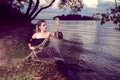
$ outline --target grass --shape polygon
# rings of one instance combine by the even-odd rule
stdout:
[[[26,56],[26,52],[25,49],[26,49],[24,44],[22,43],[17,43],[15,48],[12,53],[12,56],[15,58],[22,58]]]
[[[12,77],[7,77],[7,80],[33,80],[33,75],[27,72],[22,72],[24,73],[15,74],[14,73]],[[0,78],[0,80],[6,80],[6,78]]]
[[[17,75],[13,75],[13,77],[9,80],[33,80],[33,75],[29,73],[25,72],[21,73]]]

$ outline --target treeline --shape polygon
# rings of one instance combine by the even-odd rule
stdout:
[[[58,17],[62,20],[95,20],[94,17],[90,16],[83,16],[76,14],[63,15],[65,14],[58,16],[54,16],[57,17]]]

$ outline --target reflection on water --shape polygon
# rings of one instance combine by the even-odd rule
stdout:
[[[83,60],[89,67],[95,71],[94,75],[97,80],[119,80],[120,78],[120,43],[120,32],[114,30],[114,25],[110,23],[106,24],[102,26],[98,23],[100,22],[90,21],[61,21],[61,25],[64,36],[64,40],[60,41],[60,50],[63,55],[66,56],[80,60]],[[55,26],[52,21],[47,21],[48,23],[48,29],[52,31],[54,31],[56,27]]]

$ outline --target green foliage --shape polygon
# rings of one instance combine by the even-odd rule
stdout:
[[[22,43],[18,43],[15,48],[11,55],[15,58],[23,58],[24,57],[26,53],[25,49],[25,45]]]
[[[6,80],[4,78],[0,78],[0,80]]]
[[[25,35],[25,34],[27,34],[27,33],[24,33],[20,35],[20,34],[17,40],[18,42],[15,44],[15,47],[13,51],[11,54],[14,58],[22,58],[25,57],[28,52],[29,52],[29,48],[28,48],[27,39],[28,39],[28,35]],[[29,34],[29,33],[28,33]],[[24,35],[24,36],[23,36]]]
[[[13,75],[13,77],[9,80],[33,80],[33,75],[26,72],[24,72],[18,75]]]

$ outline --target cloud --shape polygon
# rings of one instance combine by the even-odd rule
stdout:
[[[84,6],[81,12],[80,13],[81,15],[85,15],[92,16],[93,13],[101,12],[105,12],[106,10],[107,9],[111,7],[112,7],[116,6],[113,4],[115,3],[114,0],[83,0]],[[40,13],[37,17],[38,18],[48,19],[52,19],[53,17],[57,15],[68,14],[70,13],[68,8],[64,11],[58,9],[58,6],[57,6],[60,0],[56,0],[50,8],[46,9],[41,12]],[[42,5],[43,3],[45,5],[46,4],[45,0],[40,0]]]
[[[90,8],[97,8],[98,2],[99,4],[98,0],[83,0],[84,5]]]
[[[46,3],[46,1],[44,0],[40,0],[40,5],[45,5]]]
[[[84,2],[85,5],[81,12],[80,13],[80,14],[85,15],[90,15],[90,17],[93,13],[97,13],[100,12],[98,13],[106,12],[106,10],[112,7],[114,8],[115,7],[114,2],[114,0],[97,0],[92,2],[93,3],[95,4],[94,2],[95,2],[99,1],[98,2],[96,5],[96,8],[94,5],[94,8],[91,4],[91,3],[90,4],[88,0],[88,3],[86,0],[86,5]]]
[[[115,2],[115,0],[98,0],[101,2]]]
[[[58,5],[60,0],[55,0],[55,1],[52,6],[52,8],[57,8],[58,10]]]
[[[114,3],[116,1],[112,0],[83,0],[84,5],[90,8],[97,8],[98,4],[101,3],[113,2]]]
[[[58,8],[58,4],[60,0],[55,0],[55,1],[51,7],[57,9]],[[40,0],[40,5],[48,5],[48,3],[44,0]],[[47,0],[50,2],[51,2],[51,0]]]
[[[114,3],[116,1],[112,0],[83,0],[83,2],[86,7],[93,8],[97,8],[98,5],[101,1],[101,3],[112,2]],[[55,9],[58,9],[58,4],[60,0],[55,0],[55,1],[51,7]],[[40,0],[40,5],[46,5],[47,4],[45,0]],[[48,1],[50,2],[51,0]],[[34,1],[35,1],[36,0],[34,0]]]
[[[58,13],[50,13],[50,11],[48,15],[48,13],[41,13],[36,17],[39,19],[53,19],[53,17],[57,15],[62,15]]]

